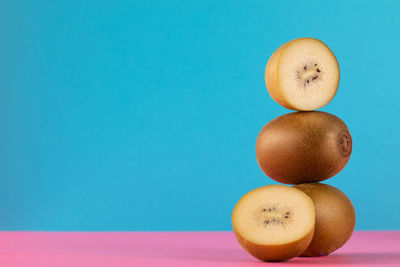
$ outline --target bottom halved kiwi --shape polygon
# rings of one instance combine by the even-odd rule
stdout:
[[[263,261],[283,261],[300,255],[309,245],[313,237],[315,221],[315,208],[311,198],[301,191],[289,186],[279,185],[268,185],[251,191],[243,196],[236,205],[233,211],[232,218],[232,223],[234,232],[237,239],[243,248],[250,254]]]

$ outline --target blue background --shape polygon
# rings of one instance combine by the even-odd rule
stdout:
[[[332,102],[322,109],[341,117],[349,126],[354,142],[353,153],[348,164],[341,173],[326,182],[344,191],[353,202],[356,209],[358,230],[399,229],[400,181],[398,171],[400,157],[399,122],[400,2],[396,1],[2,1],[0,13],[0,230],[231,230],[231,210],[242,195],[259,186],[274,183],[259,170],[255,156],[255,143],[259,130],[270,120],[289,111],[276,104],[268,95],[264,82],[264,69],[269,56],[282,44],[294,38],[306,36],[319,38],[329,45],[336,55],[341,67],[340,89]]]

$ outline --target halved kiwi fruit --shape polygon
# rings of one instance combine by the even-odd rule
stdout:
[[[321,256],[328,255],[344,245],[352,235],[355,225],[356,216],[354,208],[349,198],[340,190],[332,186],[319,183],[296,184],[294,187],[304,192],[313,200],[316,211],[316,219],[314,236],[309,247],[300,256]]]
[[[279,182],[287,184],[294,184],[323,181],[333,176],[342,170],[348,161],[352,151],[352,139],[347,126],[341,119],[329,113],[317,111],[309,112],[295,112],[283,115],[272,120],[263,127],[258,136],[256,143],[256,155],[259,165],[266,175]]]
[[[281,261],[290,259],[299,255],[308,247],[313,236],[315,221],[315,210],[313,202],[305,193],[292,187],[281,185],[268,185],[256,189],[249,192],[242,197],[236,205],[232,214],[232,224],[235,235],[241,246],[251,255],[263,261]]]
[[[339,65],[335,56],[326,44],[319,40],[312,38],[299,38],[284,44],[275,51],[267,63],[265,71],[265,82],[270,95],[275,101],[284,107],[294,110],[308,111],[317,109],[322,107],[329,103],[336,94],[339,83],[340,74]]]

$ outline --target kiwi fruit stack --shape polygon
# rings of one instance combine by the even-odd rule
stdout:
[[[341,171],[349,160],[352,150],[352,138],[346,124],[338,117],[329,113],[315,110],[324,106],[332,100],[338,89],[340,74],[339,65],[335,56],[326,44],[314,38],[298,38],[283,45],[274,52],[267,63],[265,71],[265,82],[270,95],[279,105],[295,111],[276,118],[266,124],[261,130],[256,141],[256,157],[261,170],[270,178],[285,185],[267,185],[253,190],[244,195],[235,206],[232,215],[233,231],[239,243],[249,254],[262,261],[283,261],[299,256],[326,256],[343,246],[350,238],[354,230],[356,217],[354,208],[349,198],[340,190],[330,185],[319,183],[332,177]]]

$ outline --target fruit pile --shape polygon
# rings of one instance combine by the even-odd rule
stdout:
[[[256,142],[256,156],[260,167],[266,175],[278,182],[296,186],[278,185],[267,185],[248,192],[238,202],[233,210],[232,219],[234,233],[241,246],[250,254],[263,261],[281,261],[300,256],[319,256],[328,255],[344,245],[351,236],[355,225],[355,213],[352,203],[343,192],[332,186],[320,183],[340,172],[349,160],[352,150],[352,139],[347,126],[341,119],[331,114],[314,110],[322,107],[329,103],[335,95],[338,88],[340,73],[337,59],[330,49],[321,41],[311,38],[298,38],[283,45],[273,53],[266,66],[265,75],[266,86],[271,97],[282,106],[295,111],[276,118],[265,125],[260,132]]]

